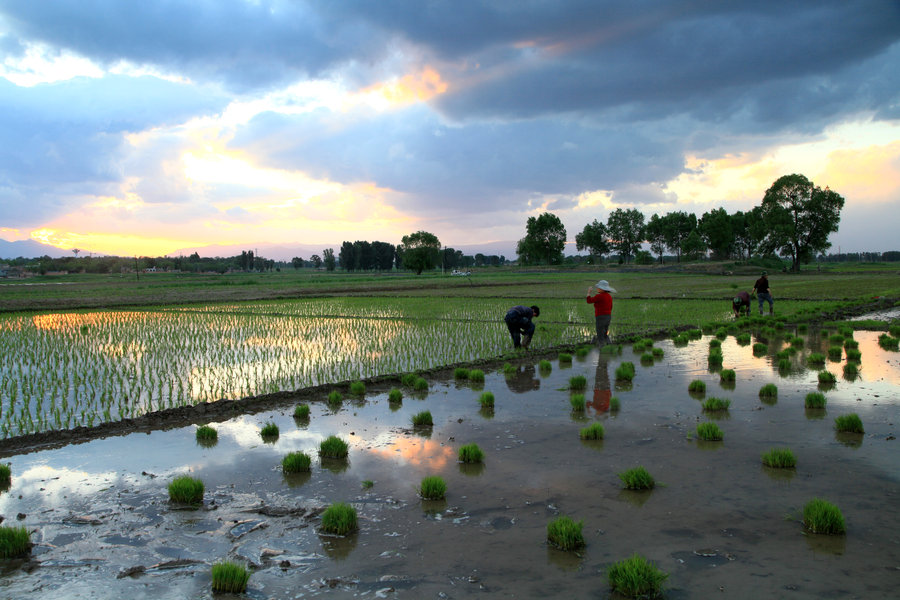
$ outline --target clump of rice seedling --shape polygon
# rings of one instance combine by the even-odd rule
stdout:
[[[851,326],[844,325],[838,328],[839,333],[846,338],[852,338],[854,334],[854,330]]]
[[[798,333],[806,333],[808,330],[808,324],[804,323],[800,323],[799,325],[798,323],[797,329]]]
[[[840,360],[843,354],[843,350],[841,346],[837,345],[829,347],[827,351],[827,355],[829,359],[836,360]]]
[[[842,534],[846,532],[844,519],[842,514],[838,507],[831,503],[821,499],[815,498],[806,504],[803,510],[803,521],[808,530],[817,534]]]
[[[777,398],[778,394],[778,390],[776,384],[770,383],[762,386],[759,391],[759,398]]]
[[[199,479],[193,478],[187,475],[183,475],[175,478],[168,486],[168,490],[170,501],[178,503],[195,505],[201,503],[204,491],[204,483]]]
[[[779,351],[775,355],[775,357],[780,360],[781,359],[789,359],[792,355],[791,349],[790,348]]]
[[[7,486],[11,484],[11,463],[0,463],[0,485]]]
[[[592,423],[591,425],[580,430],[580,439],[585,440],[601,440],[604,436],[604,429],[601,423]]]
[[[726,410],[730,407],[730,400],[714,397],[710,397],[704,401],[702,406],[704,411],[708,411],[710,412]]]
[[[401,402],[403,398],[403,394],[401,390],[397,388],[392,388],[388,395],[388,399],[390,403],[397,403]]]
[[[468,379],[469,373],[469,369],[461,367],[457,367],[454,371],[454,375],[455,379],[463,380]]]
[[[819,371],[817,376],[820,384],[824,384],[828,385],[836,383],[836,376],[828,370]]]
[[[334,390],[329,393],[327,400],[328,404],[333,408],[339,406],[343,400],[343,396],[338,390]]]
[[[587,380],[585,376],[581,375],[577,375],[569,378],[569,390],[584,390],[587,385]]]
[[[720,349],[722,345],[722,341],[720,339],[716,338],[715,339],[711,339],[709,342],[709,348],[711,352],[714,349]]]
[[[282,469],[284,473],[297,473],[310,471],[311,461],[311,457],[307,454],[301,451],[295,451],[284,456],[282,460]]]
[[[469,372],[469,380],[476,383],[484,383],[485,379],[485,375],[483,370],[477,369],[471,369]]]
[[[753,354],[757,356],[765,354],[768,352],[768,348],[767,344],[760,342],[755,342],[752,347]]]
[[[24,526],[0,526],[0,559],[15,558],[23,556],[29,553],[31,548],[30,535]]]
[[[439,500],[444,498],[446,494],[447,488],[445,481],[440,476],[427,476],[422,479],[419,489],[419,494],[423,499],[432,500]]]
[[[349,452],[348,444],[343,440],[335,435],[331,435],[320,443],[320,448],[319,453],[322,458],[342,459],[347,457]]]
[[[791,346],[797,349],[800,349],[804,347],[805,343],[804,339],[802,337],[796,336],[798,337],[794,337],[790,340]]]
[[[570,400],[570,404],[573,412],[584,412],[586,404],[585,401],[585,396],[582,394],[576,394],[571,394]]]
[[[794,468],[796,465],[796,460],[792,451],[787,448],[781,449],[773,448],[762,455],[762,461],[764,465],[774,468]]]
[[[651,351],[651,353],[654,359],[658,359],[663,358],[664,354],[664,350],[661,348],[657,347],[653,347]]]
[[[493,393],[489,391],[486,391],[481,394],[479,398],[479,402],[482,408],[493,409],[495,404],[495,398]]]
[[[723,362],[723,356],[720,350],[711,350],[708,356],[708,364],[711,366],[721,366]]]
[[[414,427],[433,427],[433,420],[432,416],[430,412],[426,410],[418,413],[412,416],[411,420]]]
[[[845,378],[851,379],[857,376],[859,371],[857,364],[854,362],[848,362],[843,365],[843,374]]]
[[[207,425],[204,425],[197,428],[195,435],[197,443],[204,446],[209,446],[214,445],[217,441],[217,432],[215,428]],[[2,476],[1,472],[0,476]]]
[[[610,412],[617,412],[620,410],[621,404],[620,400],[617,396],[610,397]]]
[[[655,485],[655,481],[648,471],[643,466],[639,466],[617,474],[624,485],[625,489],[640,490],[652,489]]]
[[[565,353],[560,353],[558,356],[558,360],[560,364],[567,364],[572,362],[572,358],[571,354]]]
[[[685,346],[689,343],[690,339],[688,336],[682,333],[683,334],[676,335],[673,339],[673,344],[677,347],[681,347]]]
[[[458,460],[463,463],[481,463],[484,459],[484,453],[477,444],[473,443],[460,446],[458,453]]]
[[[361,486],[365,489],[370,489],[374,486],[374,482],[371,480],[364,480],[361,482]]]
[[[818,409],[825,408],[826,404],[826,398],[823,393],[817,392],[811,392],[806,395],[805,400],[805,408]]]
[[[585,541],[582,533],[583,521],[575,522],[568,516],[563,515],[548,523],[547,528],[547,539],[550,544],[561,550],[567,551],[574,550],[585,546]]]
[[[429,389],[429,385],[426,379],[422,377],[418,377],[414,383],[413,387],[415,391],[426,391]]]
[[[738,344],[744,346],[749,345],[752,339],[750,334],[745,332],[740,334],[741,335],[736,336],[736,340]]]
[[[640,362],[644,365],[652,365],[654,361],[654,356],[650,352],[646,352],[641,355]]]
[[[728,382],[734,382],[736,379],[736,372],[732,369],[722,369],[720,372],[720,377],[721,381]]]
[[[269,422],[262,427],[260,431],[260,436],[264,441],[271,442],[278,439],[279,435],[279,429],[277,425],[273,422]]]
[[[835,429],[840,432],[855,433],[861,434],[865,433],[860,417],[856,413],[851,413],[846,415],[842,415],[835,418],[834,425]]]
[[[659,569],[645,558],[636,553],[629,558],[615,563],[607,569],[607,579],[612,590],[627,597],[636,598],[654,598],[660,595],[662,591],[662,586],[668,575]]]
[[[792,366],[791,360],[787,358],[783,358],[779,360],[778,367],[779,372],[788,372],[791,370]]]
[[[622,381],[632,381],[634,377],[635,373],[635,368],[633,362],[624,362],[619,365],[615,371],[615,379]]]
[[[724,340],[728,335],[728,330],[724,327],[720,327],[716,330],[715,335],[715,337],[721,340]]]
[[[684,334],[688,339],[695,340],[702,338],[703,333],[701,329],[694,328],[687,330]]]
[[[811,352],[807,357],[807,364],[813,366],[817,366],[824,365],[826,359],[824,355],[818,352]]]
[[[900,339],[891,336],[887,334],[881,334],[878,339],[878,343],[880,347],[886,350],[892,351],[896,351],[900,350]]]
[[[508,375],[512,374],[516,372],[516,367],[509,363],[504,363],[502,370],[504,374]]]
[[[861,360],[861,351],[857,349],[853,348],[848,348],[844,351],[846,352],[846,357],[848,361],[855,361],[857,362]]]
[[[212,587],[212,591],[216,593],[227,593],[238,594],[245,593],[250,574],[245,565],[230,561],[222,561],[213,564],[211,569]]]
[[[548,360],[544,359],[540,361],[538,366],[540,373],[545,374],[552,372],[552,363]]]
[[[576,352],[575,353],[577,358],[582,358],[586,357],[589,353],[590,351],[590,347],[584,346],[577,348]]]
[[[351,395],[357,396],[361,396],[365,395],[366,389],[365,383],[361,381],[355,381],[350,384],[349,390]]]
[[[696,430],[697,436],[700,440],[709,441],[719,441],[723,439],[724,435],[721,429],[715,423],[709,422],[699,423]]]
[[[420,377],[417,373],[406,373],[401,376],[401,385],[412,388],[415,384],[416,380]]]
[[[321,528],[324,532],[337,535],[346,535],[358,529],[357,511],[350,504],[342,502],[337,502],[330,505],[322,514],[322,523]]]
[[[705,393],[706,389],[706,384],[701,380],[694,380],[690,382],[688,388],[688,392],[696,394],[701,394]]]
[[[294,418],[301,421],[308,421],[310,417],[310,408],[308,404],[300,404],[295,407],[294,414]]]
[[[889,326],[889,333],[892,337],[900,338],[900,323],[892,322]]]
[[[853,339],[846,339],[843,343],[843,347],[847,350],[854,349],[858,349],[859,345],[859,342]]]

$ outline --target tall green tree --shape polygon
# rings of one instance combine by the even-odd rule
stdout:
[[[732,221],[726,210],[721,207],[704,213],[698,222],[698,230],[707,247],[711,252],[714,259],[724,260],[731,257],[734,247],[735,238],[732,227]]]
[[[440,262],[441,245],[439,239],[434,234],[424,231],[419,231],[402,237],[400,251],[403,267],[415,271],[418,276],[424,270],[433,269]]]
[[[607,227],[611,240],[612,247],[616,249],[626,264],[632,258],[640,248],[644,238],[644,215],[637,209],[619,209],[614,210],[610,215],[607,222]]]
[[[669,212],[663,217],[666,243],[667,249],[676,255],[676,260],[680,262],[685,242],[692,232],[696,230],[697,226],[697,217],[692,213],[686,213],[682,211]]]
[[[762,216],[768,230],[764,245],[792,258],[792,271],[799,271],[800,263],[808,263],[817,254],[830,248],[829,235],[838,230],[840,214],[845,201],[843,197],[827,188],[821,190],[802,174],[782,175],[765,193],[762,203]]]
[[[357,267],[357,262],[355,249],[353,243],[348,241],[343,241],[338,256],[341,267],[348,272],[354,271]]]
[[[294,257],[290,260],[292,265],[295,270],[302,268],[304,263],[303,259],[300,257]]]
[[[323,261],[327,271],[331,272],[335,270],[336,264],[336,259],[334,255],[334,251],[331,247],[323,250]]]
[[[576,246],[577,250],[588,250],[591,256],[598,256],[602,261],[602,257],[610,252],[607,227],[603,224],[595,219],[589,224],[585,225],[584,229],[575,236]]]
[[[667,226],[665,218],[654,213],[651,217],[645,228],[645,236],[650,245],[652,251],[656,253],[661,264],[663,263],[663,254],[666,248]]]
[[[314,268],[317,269],[321,267],[323,262],[321,257],[317,254],[313,254],[310,258],[310,262],[312,263]]]
[[[566,238],[566,230],[560,219],[552,213],[546,212],[537,217],[529,217],[526,224],[526,234],[524,238],[520,239],[517,245],[517,253],[522,261],[528,263],[546,262],[548,264],[558,263],[562,261]]]

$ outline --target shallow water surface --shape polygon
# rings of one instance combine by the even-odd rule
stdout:
[[[895,597],[900,567],[900,464],[895,438],[900,374],[898,355],[878,348],[876,333],[856,332],[862,356],[860,375],[853,382],[842,378],[841,362],[825,363],[838,377],[823,411],[804,410],[804,395],[819,388],[816,371],[805,367],[805,356],[828,345],[818,333],[810,331],[789,372],[779,372],[774,355],[786,342],[769,339],[769,354],[758,357],[732,337],[723,341],[724,367],[736,370],[737,382],[727,387],[707,364],[708,337],[680,349],[658,341],[666,356],[649,366],[628,346],[618,355],[592,353],[545,374],[526,361],[513,374],[488,373],[483,388],[464,381],[432,381],[430,393],[418,396],[407,390],[400,406],[387,401],[387,389],[370,390],[362,401],[347,398],[338,410],[314,402],[308,426],[293,421],[293,406],[216,423],[220,441],[210,449],[196,445],[193,426],[110,438],[12,457],[13,485],[0,495],[0,515],[31,530],[35,545],[31,561],[1,561],[3,598],[210,598],[210,564],[229,557],[252,565],[249,598],[362,597],[385,598],[552,597],[611,597],[604,573],[609,564],[640,552],[668,573],[666,598],[748,598]],[[819,496],[841,508],[849,530],[845,536],[806,535],[800,517],[804,503]],[[360,531],[343,539],[318,532],[320,509],[337,500],[352,503],[359,513]],[[546,524],[560,514],[584,521],[585,549],[577,554],[558,551],[546,544]],[[185,473],[201,478],[207,487],[202,508],[190,509],[169,505],[166,487],[174,476]],[[686,389],[693,378],[707,382],[707,394],[732,400],[727,412],[708,416]],[[642,464],[659,483],[651,492],[624,491],[617,473]],[[319,442],[334,433],[351,444],[347,462],[323,462],[316,457]],[[761,466],[760,454],[773,447],[790,447],[798,459],[797,469],[775,470]],[[315,457],[310,474],[286,477],[280,470],[281,456],[300,449]],[[427,502],[417,497],[417,485],[425,475],[441,475],[448,483],[447,500]],[[572,414],[567,383],[574,374],[587,376],[585,414]],[[866,434],[836,435],[833,418],[851,411],[860,415]],[[484,466],[458,464],[458,447],[474,441],[487,453]],[[698,423],[712,419],[724,430],[723,442],[700,443],[693,434]],[[579,430],[594,421],[604,424],[606,438],[595,443],[579,440]],[[430,409],[436,426],[428,432],[411,429],[411,415]],[[634,362],[637,373],[631,385],[614,381],[615,369],[624,361]],[[281,428],[276,443],[262,443],[258,431],[270,420]],[[778,385],[778,400],[764,404],[757,394],[766,382]],[[492,391],[497,399],[493,413],[479,410],[481,391]],[[610,397],[618,398],[621,409],[610,413]]]

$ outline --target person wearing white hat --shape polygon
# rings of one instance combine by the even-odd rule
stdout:
[[[611,322],[611,315],[613,302],[610,292],[614,293],[617,291],[610,286],[606,280],[601,280],[588,290],[587,303],[594,305],[596,332],[596,343],[602,347],[603,346],[611,343],[609,336],[609,326]],[[596,288],[596,294],[593,293]]]

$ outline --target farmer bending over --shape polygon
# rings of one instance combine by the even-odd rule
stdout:
[[[744,314],[749,316],[750,312],[750,293],[741,291],[733,299],[733,303],[732,307],[736,318]]]
[[[527,349],[533,337],[535,326],[531,319],[539,316],[540,311],[538,306],[525,307],[525,306],[518,305],[511,308],[506,314],[505,321],[513,340],[514,348],[518,349],[521,347]]]
[[[774,315],[773,306],[774,301],[769,286],[769,282],[767,276],[767,272],[763,271],[760,278],[756,282],[753,289],[757,295],[760,315],[763,315],[763,302],[767,301],[769,305],[769,314]]]
[[[586,302],[594,305],[596,332],[596,343],[601,347],[611,343],[608,333],[611,320],[612,302],[611,292],[617,291],[610,286],[606,280],[601,280],[596,285],[589,288]],[[594,289],[598,290],[596,294],[592,294]]]

